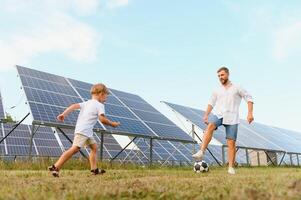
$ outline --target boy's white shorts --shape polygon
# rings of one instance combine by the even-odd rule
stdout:
[[[90,138],[79,133],[76,133],[74,137],[73,144],[73,146],[77,146],[77,147],[81,148],[92,145],[92,144],[96,144],[97,143],[95,139],[93,138],[94,137]]]

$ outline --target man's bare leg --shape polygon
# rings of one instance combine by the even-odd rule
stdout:
[[[235,162],[236,148],[236,144],[235,140],[228,139],[227,141],[228,147],[228,156],[229,168],[228,172],[231,174],[235,174],[234,168]]]
[[[206,130],[203,136],[203,138],[202,143],[200,147],[200,151],[199,151],[195,154],[191,156],[197,160],[202,160],[203,158],[204,153],[208,146],[212,138],[214,130],[216,129],[216,127],[214,123],[209,123],[209,125],[208,125]]]

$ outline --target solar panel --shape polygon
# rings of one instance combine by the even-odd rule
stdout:
[[[44,123],[54,123],[61,124],[56,119],[57,115],[61,113],[64,109],[72,103],[82,102],[82,100],[76,93],[66,80],[62,77],[34,70],[19,66],[16,66],[25,92],[31,111],[34,120]],[[75,112],[70,114],[63,124],[72,125],[76,123],[78,112]]]
[[[150,144],[148,139],[140,138],[135,142],[135,143],[138,148],[139,148],[141,152],[140,159],[144,160],[142,161],[146,163],[147,163],[150,156]],[[153,148],[153,160],[157,161],[161,161],[163,160],[162,158],[154,147]],[[154,146],[156,145],[154,144],[153,144]]]
[[[166,117],[149,104],[143,99],[137,95],[127,93],[116,90],[111,89],[111,92],[117,97],[136,115],[151,129],[152,129],[154,133],[159,136],[165,138],[174,139],[178,139],[190,141],[194,140],[186,133],[178,127]]]
[[[286,142],[285,143],[287,147],[287,151],[293,153],[300,153],[301,151],[301,133],[299,132],[294,131],[281,128],[273,127],[269,127],[277,132],[277,138],[278,136],[281,141],[281,138],[285,138]]]
[[[0,94],[0,119],[4,119],[5,117],[5,115],[3,105],[1,93]]]
[[[279,145],[275,143],[277,143],[277,141],[271,140],[269,140],[273,138],[265,138],[265,136],[262,131],[258,132],[257,133],[258,129],[255,130],[256,124],[252,125],[251,126],[244,123],[241,123],[243,124],[239,126],[239,129],[237,141],[237,146],[251,148],[255,148],[271,150],[276,150],[281,151],[285,150]],[[192,108],[179,105],[166,102],[163,102],[166,104],[170,107],[175,111],[190,121],[194,124],[198,126],[202,129],[206,129],[206,126],[202,120],[205,113],[204,111]],[[215,132],[213,137],[215,138],[222,143],[226,145],[225,134],[225,128],[222,126]],[[212,115],[209,117],[211,118],[214,116]]]
[[[53,130],[49,127],[42,127],[42,126],[37,129],[37,130],[34,137],[35,146],[36,146],[38,153],[39,156],[50,157],[58,157],[62,154],[62,150],[54,134]],[[30,124],[29,128],[32,129],[32,127]]]
[[[35,122],[41,122],[42,124],[53,125],[58,125],[62,124],[56,120],[56,116],[64,110],[68,106],[73,103],[81,102],[90,99],[90,89],[92,84],[70,79],[39,71],[17,66],[18,72]],[[106,103],[106,114],[110,120],[121,122],[121,126],[114,128],[107,126],[104,127],[99,124],[96,128],[105,129],[114,133],[152,137],[158,137],[168,139],[183,140],[189,142],[193,142],[193,139],[187,134],[179,128],[172,122],[144,100],[137,95],[116,90],[110,89],[111,92]],[[75,125],[78,113],[79,112],[75,112],[66,118],[66,121],[61,125]]]
[[[0,155],[3,156],[6,154],[5,147],[6,149],[5,144],[6,143],[4,140],[0,145]],[[1,122],[0,127],[0,140],[5,137],[5,134],[3,130],[3,125]]]
[[[5,139],[6,146],[7,150],[7,154],[5,155],[14,156],[27,156],[29,153],[29,145],[30,131],[28,125],[24,125],[22,124],[18,126],[10,136]],[[14,124],[3,124],[4,132],[6,136],[12,128],[13,128]],[[36,148],[35,150],[35,146],[33,143],[32,154],[33,155],[37,155]]]
[[[139,119],[114,96],[113,95],[109,95],[107,100],[105,104],[106,116],[113,121],[117,121],[121,123],[120,127],[114,128],[109,126],[105,126],[107,130],[112,131],[118,131],[122,132],[138,134],[139,135],[152,136],[156,136],[152,131],[147,128]],[[92,88],[92,84],[87,83],[80,81],[79,81],[72,79],[68,79],[69,81],[72,85],[79,93],[83,99],[87,100],[91,98],[90,91],[91,86]]]
[[[122,149],[122,148],[115,138],[110,134],[104,134],[104,141],[103,145],[104,149],[104,156],[102,156],[106,159],[110,159],[116,156]],[[95,132],[96,136],[95,137],[99,145],[101,141],[101,137],[100,134],[96,133]],[[123,153],[119,155],[117,159],[121,159],[125,158],[127,154],[124,151]]]
[[[192,141],[192,138],[179,128],[173,123],[144,100],[137,95],[124,92],[112,89],[110,89],[111,95],[110,94],[106,103],[106,115],[110,118],[117,121],[121,121],[121,126],[116,129],[119,130],[124,130],[127,132],[137,132],[138,130],[142,130],[148,134],[146,135],[151,135],[155,136],[155,134],[161,137],[175,139],[181,139],[185,140]],[[90,98],[90,89],[92,85],[90,84],[72,79],[68,79],[73,86],[79,93],[83,98],[88,99]],[[105,127],[109,130],[117,130],[110,127]],[[140,118],[146,124],[141,124]],[[147,124],[148,128],[144,125]],[[138,120],[137,115],[139,118]]]

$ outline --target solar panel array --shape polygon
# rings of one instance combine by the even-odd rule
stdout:
[[[6,138],[4,142],[5,146],[5,154],[3,155],[18,156],[27,156],[29,152],[29,146],[30,130],[28,125],[20,125],[10,136]],[[4,131],[4,135],[7,135],[9,132],[14,126],[14,124],[3,124]],[[32,155],[37,155],[36,149],[34,148],[33,147]]]
[[[71,113],[71,115],[66,118],[64,124],[59,123],[56,119],[56,116],[64,110],[68,106],[73,103],[78,103],[90,98],[90,92],[91,84],[39,71],[19,66],[17,68],[34,120],[43,124],[53,125],[75,125],[78,113],[78,112]],[[121,126],[114,128],[98,124],[96,128],[105,129],[112,132],[118,133],[132,134],[140,136],[155,137],[167,139],[175,139],[193,142],[192,138],[150,105],[140,97],[136,95],[116,90],[110,89],[111,93],[106,103],[106,115],[112,120],[121,122]]]
[[[248,124],[245,120],[241,120],[241,123],[239,127],[239,131],[237,141],[237,145],[241,147],[252,148],[281,151],[301,153],[301,133],[293,133],[287,130],[276,128],[258,123]],[[201,110],[175,104],[164,102],[166,104],[176,112],[202,129],[206,129],[206,126],[202,120],[204,116],[205,112]],[[226,145],[225,133],[225,129],[222,125],[214,134],[213,138],[215,138],[223,144]],[[213,116],[211,115],[209,121]]]
[[[36,126],[37,130],[34,136],[34,144],[38,153],[39,156],[48,157],[58,157],[62,154],[62,150],[54,134],[54,131],[49,127],[44,127],[40,126],[42,127],[37,127]],[[32,127],[30,124],[30,129],[32,129]]]
[[[4,111],[2,97],[0,92],[0,119],[4,119],[5,118],[5,114]]]
[[[1,145],[1,156],[28,156],[30,147],[30,140],[31,130],[32,126],[30,125],[20,124],[4,141]],[[58,142],[55,137],[53,132],[51,128],[47,127],[40,126],[36,132],[35,137],[33,141],[32,151],[32,155],[36,156],[55,157],[60,156],[62,152]],[[8,123],[2,124],[3,128],[3,133],[1,138],[8,134],[15,126],[15,124]]]

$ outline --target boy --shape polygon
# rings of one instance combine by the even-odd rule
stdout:
[[[109,91],[107,87],[103,84],[96,84],[92,86],[90,93],[91,93],[92,99],[82,103],[74,104],[70,106],[61,114],[56,117],[60,121],[64,121],[65,117],[70,113],[75,110],[81,109],[80,110],[75,129],[75,134],[73,144],[71,148],[63,153],[57,162],[48,169],[54,177],[59,177],[59,171],[65,162],[67,161],[83,147],[88,146],[91,148],[89,159],[91,170],[92,175],[96,175],[105,173],[105,170],[99,170],[97,167],[97,145],[95,140],[93,137],[93,129],[98,120],[103,124],[113,126],[111,127],[116,127],[121,124],[118,122],[113,122],[106,118],[105,113],[104,103],[109,95]]]

